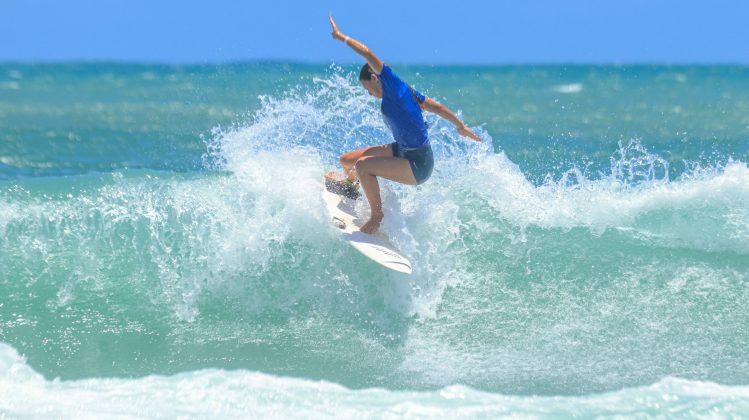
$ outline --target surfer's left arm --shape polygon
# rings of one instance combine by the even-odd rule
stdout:
[[[432,112],[447,120],[455,126],[460,135],[471,138],[476,141],[481,142],[481,138],[477,135],[469,128],[446,106],[435,101],[430,98],[426,98],[422,104],[425,110]]]

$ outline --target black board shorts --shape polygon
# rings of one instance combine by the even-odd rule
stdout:
[[[409,161],[417,186],[423,183],[431,176],[434,165],[433,152],[429,143],[423,146],[416,148],[406,148],[399,146],[397,142],[391,144],[393,155],[395,157],[400,157]]]

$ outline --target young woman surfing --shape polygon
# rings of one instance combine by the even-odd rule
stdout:
[[[482,140],[472,131],[447,107],[425,96],[405,83],[365,45],[341,33],[331,15],[330,20],[333,38],[343,42],[367,61],[359,75],[359,80],[370,95],[382,99],[381,110],[385,123],[392,132],[395,142],[388,144],[364,148],[346,153],[339,158],[344,171],[344,179],[336,179],[336,173],[326,174],[326,180],[344,190],[353,190],[357,177],[363,188],[371,210],[370,219],[360,228],[362,232],[371,234],[377,231],[384,216],[377,177],[382,177],[402,184],[417,185],[424,183],[431,175],[433,168],[433,156],[428,137],[427,127],[422,114],[422,110],[430,111],[451,122],[461,135],[480,141]]]

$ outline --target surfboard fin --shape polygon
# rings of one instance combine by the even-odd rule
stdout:
[[[344,229],[346,228],[346,224],[345,221],[337,217],[333,217],[333,223],[336,227],[340,229]]]

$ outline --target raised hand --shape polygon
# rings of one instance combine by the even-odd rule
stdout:
[[[329,18],[332,29],[332,33],[331,34],[334,40],[342,40],[344,37],[339,30],[337,25],[333,19],[331,14]]]

